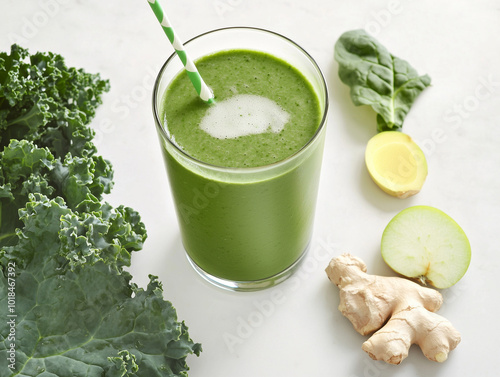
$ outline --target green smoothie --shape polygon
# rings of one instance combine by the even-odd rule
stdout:
[[[160,113],[163,124],[169,137],[185,155],[166,147],[164,151],[171,189],[176,206],[184,246],[191,260],[203,271],[217,278],[238,281],[251,281],[269,278],[291,267],[306,250],[310,240],[322,153],[322,137],[304,153],[297,154],[315,135],[322,119],[322,110],[316,94],[310,84],[299,71],[285,62],[265,53],[247,50],[229,50],[206,56],[195,62],[198,70],[215,95],[215,105],[208,105],[200,100],[185,72],[180,73],[170,84],[164,96]]]

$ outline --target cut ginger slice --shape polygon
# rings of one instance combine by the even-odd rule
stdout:
[[[400,198],[405,198],[417,194],[421,189],[427,176],[427,164],[424,153],[412,139],[408,135],[398,131],[384,131],[376,135],[370,139],[367,145],[365,153],[365,161],[369,174],[377,185],[385,192],[393,196]]]

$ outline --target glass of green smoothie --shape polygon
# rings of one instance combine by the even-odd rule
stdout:
[[[311,239],[323,148],[328,108],[327,86],[321,70],[309,54],[288,38],[267,30],[243,27],[217,29],[200,35],[184,44],[206,84],[213,90],[215,103],[208,104],[200,100],[175,52],[163,65],[156,80],[153,93],[153,110],[178,220],[182,240],[189,261],[200,275],[217,286],[233,290],[248,291],[270,287],[286,279],[296,270],[307,251]]]

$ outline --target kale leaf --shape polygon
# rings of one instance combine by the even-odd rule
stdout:
[[[93,141],[94,133],[89,125],[104,92],[109,89],[109,83],[98,75],[66,66],[61,56],[50,52],[30,55],[26,49],[13,44],[10,54],[0,53],[0,319],[0,376],[116,377],[187,376],[187,354],[201,354],[201,345],[191,340],[184,322],[179,322],[174,308],[170,302],[164,300],[162,286],[156,277],[152,276],[145,290],[131,283],[131,275],[122,268],[131,264],[131,253],[142,249],[147,234],[139,214],[131,208],[123,206],[114,207],[103,199],[113,188],[113,171],[111,163],[99,155]]]
[[[161,286],[156,277],[150,276],[150,283],[145,291],[130,283],[131,276],[126,272],[118,269],[105,258],[96,258],[90,264],[85,258],[75,259],[71,248],[65,248],[67,233],[68,222],[73,221],[72,227],[80,220],[80,225],[85,226],[86,216],[81,219],[66,206],[60,197],[49,199],[41,194],[30,194],[30,200],[21,212],[24,229],[17,234],[20,240],[17,246],[4,248],[5,256],[10,264],[14,263],[20,273],[16,277],[16,360],[15,369],[18,376],[152,376],[183,376],[187,367],[185,360],[188,353],[200,354],[200,345],[190,341],[185,324],[177,322],[175,310],[169,302],[163,300]],[[6,320],[0,322],[0,359],[7,360],[9,326]],[[0,279],[0,317],[8,319],[7,288],[7,279]],[[95,233],[81,236],[82,242],[105,243],[98,233],[102,229],[94,229]],[[11,370],[6,366],[0,368],[0,375],[8,376]],[[71,269],[67,263],[75,261]]]
[[[74,155],[86,155],[95,153],[95,147],[91,142],[95,132],[86,124],[94,117],[97,106],[102,102],[101,97],[104,92],[109,90],[109,81],[101,79],[99,75],[86,73],[83,69],[67,67],[62,56],[49,52],[30,55],[28,50],[14,44],[9,55],[0,52],[0,147],[7,145],[12,139],[37,141],[38,146],[48,146],[58,158],[70,152]]]
[[[416,70],[406,61],[394,56],[381,44],[363,30],[352,30],[341,35],[335,45],[334,57],[339,64],[339,76],[342,82],[350,87],[351,99],[356,106],[369,105],[377,112],[377,131],[401,130],[405,118],[416,98],[432,82],[428,75],[419,76]]]

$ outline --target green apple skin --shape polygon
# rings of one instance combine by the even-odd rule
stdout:
[[[396,272],[406,277],[418,279],[440,289],[445,289],[457,283],[465,274],[470,264],[471,258],[471,246],[465,233],[459,225],[450,217],[440,210],[433,207],[420,205],[411,207],[401,211],[389,222],[382,235],[381,251],[384,261]]]

